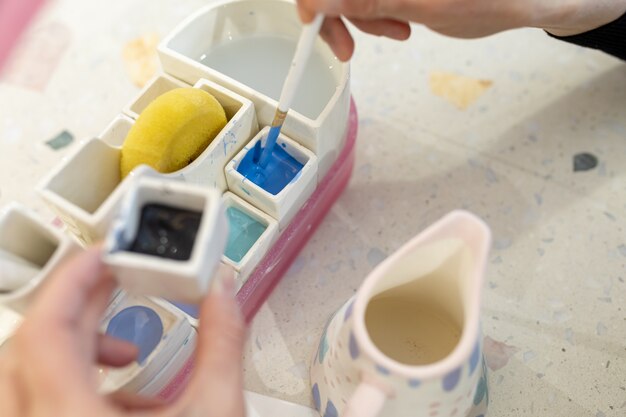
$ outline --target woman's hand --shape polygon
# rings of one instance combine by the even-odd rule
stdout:
[[[409,22],[419,23],[445,35],[462,38],[475,38],[489,35],[505,30],[523,27],[536,27],[544,29],[558,36],[568,36],[584,32],[599,27],[616,19],[626,12],[626,0],[421,0],[298,0],[300,16],[304,22],[309,22],[316,13],[323,13],[328,17],[322,29],[322,35],[340,59],[345,60],[350,58],[354,49],[354,43],[341,17],[349,19],[362,31],[401,40],[407,38],[410,34]]]
[[[0,415],[13,417],[126,416],[191,417],[244,417],[244,409],[242,371],[242,352],[245,336],[245,326],[234,298],[233,276],[216,277],[221,283],[205,299],[202,308],[194,372],[191,382],[179,399],[167,405],[155,400],[126,395],[101,396],[98,391],[94,364],[98,363],[111,366],[123,366],[134,360],[138,350],[134,345],[98,334],[101,317],[115,285],[114,279],[100,260],[99,249],[92,249],[75,258],[58,270],[49,280],[20,328],[0,353]]]

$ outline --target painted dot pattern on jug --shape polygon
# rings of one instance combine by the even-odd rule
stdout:
[[[315,409],[320,412],[321,406],[321,402],[319,388],[318,384],[314,384],[312,390],[312,395],[314,403]]]
[[[478,364],[480,357],[481,350],[480,347],[480,341],[477,341],[473,351],[470,357],[469,364],[469,375],[471,376],[475,370]]]
[[[390,371],[386,368],[380,365],[376,365],[375,369],[376,369],[377,372],[383,375],[389,375],[390,373]]]
[[[449,392],[455,389],[460,379],[462,368],[459,367],[446,375],[443,380],[443,388],[445,391]]]
[[[489,403],[489,395],[488,391],[487,370],[486,363],[483,357],[482,364],[483,374],[480,378],[476,389],[475,394],[473,401],[474,405],[478,405],[485,399],[487,406]]]
[[[351,331],[350,333],[349,340],[349,349],[350,355],[353,360],[355,360],[359,357],[360,353],[360,351],[354,335]]]
[[[414,388],[416,388],[420,386],[421,385],[421,381],[418,379],[410,379],[408,382],[409,387]]]
[[[329,400],[327,404],[325,412],[323,417],[338,417],[338,413],[336,408],[332,401]]]
[[[345,322],[351,317],[353,309],[354,303],[354,301],[352,301],[348,306],[345,312],[344,317],[344,322]]]

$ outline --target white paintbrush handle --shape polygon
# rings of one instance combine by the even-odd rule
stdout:
[[[291,106],[296,93],[297,88],[300,82],[310,56],[312,52],[324,18],[324,14],[317,14],[314,19],[310,24],[304,26],[297,45],[291,66],[281,92],[278,108],[281,112],[287,112]]]

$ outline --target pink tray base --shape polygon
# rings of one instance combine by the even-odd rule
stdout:
[[[348,126],[345,144],[339,156],[312,195],[306,202],[266,255],[255,269],[238,293],[236,297],[247,322],[251,321],[258,310],[287,271],[294,260],[320,224],[334,203],[342,193],[350,180],[354,164],[355,154],[355,145],[358,127],[358,116],[355,104],[351,99]]]

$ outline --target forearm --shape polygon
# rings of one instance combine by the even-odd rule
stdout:
[[[559,1],[537,0],[538,6],[529,17],[529,26],[541,28],[553,35],[561,37],[575,35],[595,29],[614,21],[626,13],[626,0],[565,0]]]

